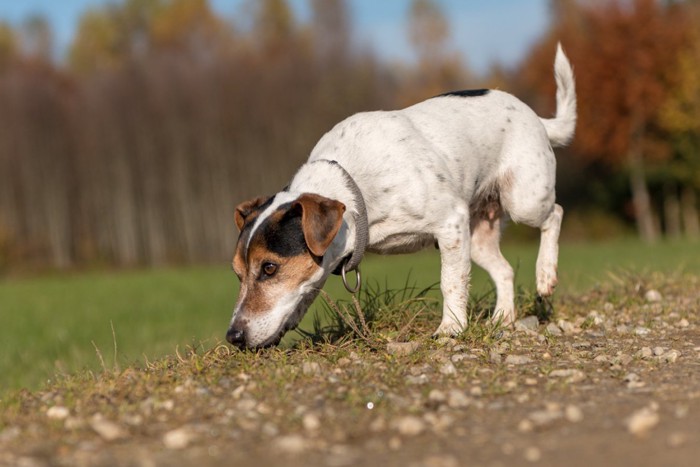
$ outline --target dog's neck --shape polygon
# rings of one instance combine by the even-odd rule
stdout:
[[[313,193],[342,202],[346,208],[341,228],[324,256],[324,265],[332,270],[336,269],[344,259],[350,258],[346,270],[355,269],[361,260],[368,241],[367,216],[362,195],[354,181],[346,171],[336,161],[318,160],[304,164],[297,172],[290,183],[288,190],[292,193]]]

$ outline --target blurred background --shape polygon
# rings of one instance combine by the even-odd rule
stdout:
[[[555,89],[552,70],[556,41],[561,41],[575,69],[580,110],[574,145],[558,153],[558,199],[565,207],[564,242],[637,235],[647,242],[700,235],[697,198],[700,187],[700,1],[617,0],[597,1],[556,0],[468,2],[451,0],[67,0],[0,1],[0,271],[228,262],[236,236],[232,213],[238,201],[279,190],[309,154],[316,141],[337,122],[357,111],[400,108],[445,91],[475,87],[495,87],[517,95],[543,116],[553,115]]]

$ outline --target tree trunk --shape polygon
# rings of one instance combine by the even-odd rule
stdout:
[[[684,228],[686,237],[693,239],[696,239],[700,237],[700,221],[697,208],[695,190],[690,186],[685,186],[682,191],[680,202]]]
[[[658,240],[658,229],[655,223],[644,169],[644,162],[641,153],[641,148],[636,144],[632,144],[627,154],[630,171],[630,186],[632,194],[636,222],[639,235],[642,240],[648,243],[652,243]]]
[[[676,184],[671,183],[667,183],[664,188],[664,221],[665,233],[668,238],[677,239],[681,236],[681,211]]]

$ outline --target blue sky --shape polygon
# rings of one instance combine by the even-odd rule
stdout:
[[[450,22],[451,32],[451,47],[464,56],[466,62],[475,71],[481,73],[486,72],[491,63],[497,62],[507,66],[516,64],[533,42],[543,34],[547,27],[549,0],[437,0]],[[390,60],[410,60],[414,58],[409,45],[405,28],[409,0],[347,0],[352,14],[358,45],[374,49],[380,57]],[[0,19],[17,26],[30,15],[38,13],[46,17],[52,25],[59,53],[64,50],[70,42],[81,14],[90,7],[97,7],[117,0],[0,0]],[[235,20],[244,0],[210,0],[211,5],[223,16]],[[308,0],[289,0],[300,19],[308,18]]]

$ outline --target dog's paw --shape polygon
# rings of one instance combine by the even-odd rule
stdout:
[[[537,269],[537,291],[540,296],[547,297],[552,296],[558,283],[557,272],[557,265],[551,264]]]
[[[465,326],[457,322],[453,321],[447,322],[442,322],[438,328],[433,334],[433,337],[437,337],[448,336],[452,337],[457,335],[464,331]]]
[[[507,310],[503,309],[497,307],[496,310],[491,317],[490,320],[493,324],[498,323],[503,326],[508,326],[512,325],[515,321],[515,311],[512,309]]]

